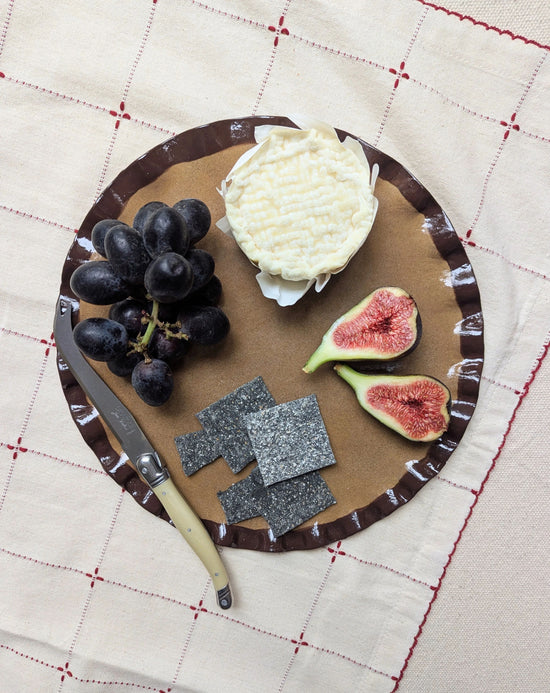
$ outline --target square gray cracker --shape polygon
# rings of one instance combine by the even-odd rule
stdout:
[[[208,434],[219,437],[220,452],[234,473],[237,473],[256,457],[247,433],[243,418],[246,414],[263,410],[275,406],[275,401],[260,375],[250,382],[243,385],[199,412],[196,416]]]
[[[252,494],[256,490],[263,489],[263,482],[259,471],[256,466],[247,477],[233,484],[224,491],[217,492],[217,496],[223,508],[228,524],[233,524],[261,515]]]
[[[252,498],[260,513],[267,521],[275,537],[282,535],[306,521],[336,502],[326,483],[318,471],[313,471],[303,475],[283,481],[271,486],[252,491]]]
[[[211,436],[204,430],[199,431],[181,435],[175,438],[175,444],[181,460],[184,473],[189,476],[221,456],[219,440],[216,436]]]
[[[315,394],[276,406],[259,412],[248,414],[245,419],[248,433],[264,482],[266,486],[332,465],[336,462]]]

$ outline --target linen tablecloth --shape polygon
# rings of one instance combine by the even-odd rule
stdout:
[[[550,264],[548,221],[550,178],[550,12],[539,3],[431,3],[415,0],[373,0],[369,2],[211,0],[207,2],[156,0],[32,3],[27,0],[1,0],[0,5],[0,236],[1,240],[0,593],[0,691],[394,691],[544,691],[549,680],[547,416],[549,408]],[[448,214],[470,258],[480,288],[485,322],[486,355],[478,407],[462,442],[445,467],[403,508],[358,534],[321,549],[273,554],[225,548],[222,552],[237,598],[234,608],[222,613],[215,605],[209,581],[173,527],[149,515],[108,478],[73,424],[60,385],[51,326],[65,255],[88,208],[118,172],[151,147],[184,130],[226,117],[302,112],[354,134],[394,157],[427,187]]]

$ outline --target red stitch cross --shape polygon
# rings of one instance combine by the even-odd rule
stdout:
[[[198,606],[193,606],[192,604],[189,608],[196,613],[194,613],[194,619],[195,621],[198,617],[199,613],[202,612],[206,613],[207,609],[202,606],[203,604],[203,600],[201,599]]]
[[[59,666],[57,668],[58,671],[63,672],[61,678],[61,682],[63,682],[65,678],[65,674],[66,675],[71,678],[74,677],[72,673],[69,669],[69,662],[66,662],[64,666],[63,667]]]
[[[268,30],[276,34],[274,41],[274,46],[278,45],[280,35],[289,35],[289,30],[285,27],[283,27],[284,20],[284,16],[281,15],[278,22],[278,26],[270,25],[268,26]]]
[[[394,90],[399,84],[400,79],[404,79],[408,80],[410,78],[408,73],[404,72],[405,64],[403,60],[399,67],[399,71],[393,68],[389,68],[389,73],[396,75],[396,79],[394,83]]]
[[[332,547],[327,547],[328,552],[333,554],[331,558],[331,562],[332,564],[336,560],[336,556],[345,556],[346,552],[340,550],[340,547],[342,543],[340,540],[337,544],[335,549],[331,548]]]
[[[115,125],[115,129],[118,129],[120,124],[121,119],[130,120],[130,115],[125,112],[125,104],[122,100],[119,106],[119,111],[113,110],[109,110],[109,114],[117,118]]]
[[[294,639],[291,639],[291,643],[295,644],[296,646],[293,654],[297,654],[300,647],[305,646],[305,647],[309,646],[309,643],[303,639],[304,637],[304,633],[303,631],[300,635],[298,640]]]
[[[500,124],[507,129],[504,134],[504,141],[508,138],[511,130],[519,131],[520,129],[519,125],[514,122],[517,114],[513,113],[510,119],[510,123],[501,119]]]
[[[96,567],[93,574],[89,573],[84,574],[91,579],[90,587],[93,588],[95,583],[95,581],[105,581],[103,580],[105,579],[98,575],[99,571],[99,567]]]
[[[21,445],[22,440],[22,436],[19,436],[15,445],[11,444],[7,444],[6,447],[13,452],[12,460],[16,460],[19,452],[25,453],[29,449]]]

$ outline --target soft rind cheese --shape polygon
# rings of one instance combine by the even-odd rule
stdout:
[[[306,129],[279,127],[258,128],[256,135],[259,144],[240,159],[222,184],[226,210],[226,225],[219,224],[221,228],[231,233],[247,257],[261,270],[258,280],[263,292],[283,305],[293,303],[315,282],[318,291],[322,289],[331,274],[342,270],[364,242],[372,227],[376,210],[376,201],[373,194],[374,182],[367,160],[358,142],[349,138],[342,144],[333,129],[322,124]]]

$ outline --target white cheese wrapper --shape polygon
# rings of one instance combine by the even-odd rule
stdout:
[[[321,272],[314,277],[308,276],[304,278],[284,277],[282,272],[270,272],[259,266],[260,271],[256,278],[264,297],[275,300],[281,306],[294,305],[314,285],[318,293],[324,288],[332,275],[343,270],[365,241],[372,226],[377,210],[378,202],[373,193],[379,168],[376,164],[371,170],[363,150],[359,142],[348,136],[343,142],[338,144],[352,152],[361,166],[365,169],[372,199],[372,214],[369,225],[363,236],[340,266]],[[255,128],[255,137],[257,144],[240,157],[226,177],[221,183],[219,193],[226,199],[232,180],[242,167],[254,157],[270,140],[270,134],[275,130],[279,132],[295,131],[296,128],[268,125]],[[303,116],[290,116],[291,120],[297,125],[299,130],[314,130],[329,138],[338,138],[332,126]],[[235,237],[229,219],[225,216],[217,222],[217,226],[225,233]],[[258,266],[240,243],[242,249],[254,265]]]

